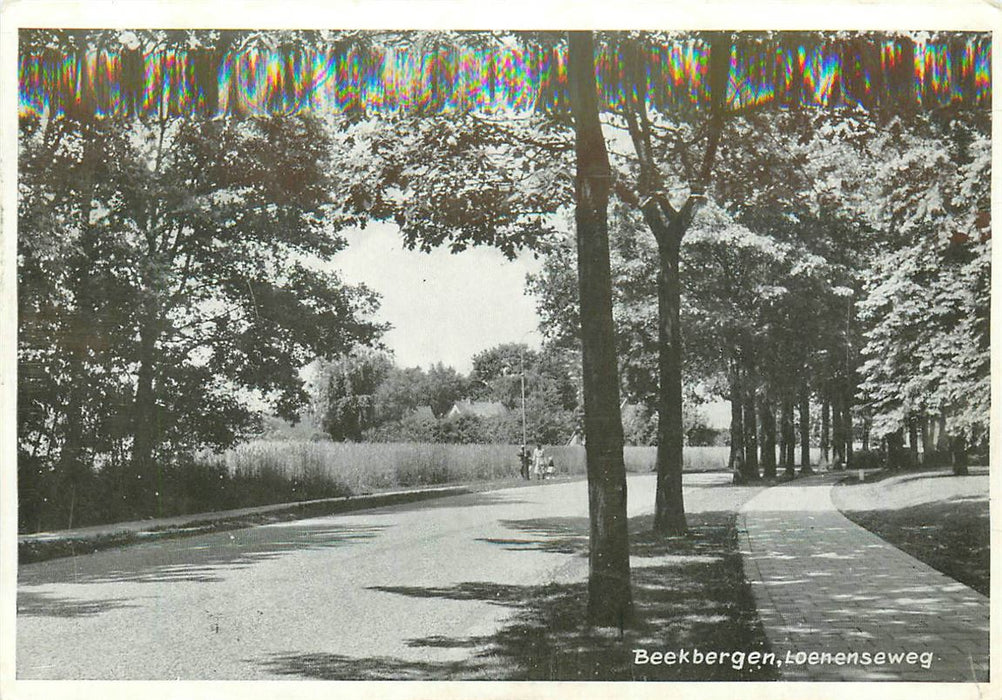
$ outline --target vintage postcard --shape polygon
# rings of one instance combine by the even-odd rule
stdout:
[[[993,411],[993,33],[1001,16],[992,4],[627,4],[374,2],[349,3],[11,3],[3,7],[2,106],[2,589],[0,676],[4,697],[314,695],[429,697],[733,697],[991,697],[1001,688],[991,669],[991,466],[999,451]]]

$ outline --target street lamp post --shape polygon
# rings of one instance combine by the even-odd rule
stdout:
[[[526,410],[525,397],[525,384],[524,361],[524,346],[520,343],[519,347],[520,353],[520,372],[521,394],[522,431],[522,442],[523,448],[527,443]]]

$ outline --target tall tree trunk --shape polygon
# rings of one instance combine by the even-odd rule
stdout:
[[[908,420],[909,457],[910,467],[919,467],[918,433],[919,429],[918,422],[915,416],[910,416]]]
[[[730,401],[731,409],[729,467],[736,483],[743,483],[745,470],[744,463],[745,454],[744,445],[743,413],[741,399],[743,395],[739,361],[735,358],[731,362],[729,383],[730,387]]]
[[[967,461],[966,446],[966,442],[964,438],[959,436],[954,436],[950,438],[950,449],[953,474],[959,476],[965,476],[969,474]]]
[[[844,453],[845,457],[845,468],[848,469],[852,467],[853,461],[854,435],[852,412],[853,405],[852,402],[854,391],[850,388],[845,391],[842,396],[844,416],[843,417],[843,430],[845,441]]]
[[[902,467],[903,453],[903,438],[900,428],[886,435],[884,439],[886,447],[886,463],[889,468],[896,471]]]
[[[774,479],[776,475],[776,421],[768,395],[765,393],[760,397],[759,408],[760,421],[762,426],[761,457],[760,461],[765,478]]]
[[[607,212],[611,175],[606,147],[599,119],[595,77],[593,37],[591,32],[569,32],[568,75],[575,134],[576,171],[575,184],[575,218],[577,235],[587,470],[589,497],[590,535],[588,600],[588,620],[592,625],[625,627],[633,618],[626,508],[627,491],[623,450],[623,432],[619,403],[619,385],[613,319]]]
[[[831,406],[829,392],[825,389],[822,401],[821,445],[820,443],[821,452],[820,465],[822,469],[828,469],[831,461],[830,446],[830,416]]]
[[[785,400],[781,397],[778,403],[779,415],[779,453],[778,466],[786,471],[787,468],[787,457],[788,453],[787,444],[786,421],[785,408]]]
[[[930,422],[928,416],[923,414],[920,421],[921,433],[922,463],[924,464],[928,461],[931,449],[932,442],[931,437]],[[868,421],[866,427],[869,428]]]
[[[781,442],[782,464],[785,470],[785,474],[790,477],[795,476],[795,432],[794,427],[793,404],[792,398],[788,396],[784,396],[782,400],[781,413]]]
[[[745,458],[745,480],[756,480],[760,479],[758,460],[758,446],[757,433],[758,425],[755,402],[756,396],[756,383],[754,379],[754,370],[751,352],[747,349],[743,352],[745,372],[743,411],[743,419]]]
[[[72,357],[76,354],[74,350],[71,354],[72,360],[69,364],[69,374],[74,378],[70,384],[66,409],[66,424],[57,469],[63,483],[70,495],[70,503],[65,524],[66,529],[73,529],[74,503],[78,489],[85,473],[85,466],[83,460],[83,403],[82,396],[86,380],[82,360],[78,357]],[[74,339],[75,343],[80,344],[83,339]]]
[[[157,311],[154,304],[147,304],[146,310],[147,318],[140,331],[139,364],[133,410],[133,443],[132,462],[133,466],[132,483],[129,489],[133,509],[144,515],[154,512],[160,516],[159,500],[161,467],[154,458],[154,452],[159,440],[159,431],[154,381],[157,363],[157,345],[159,338],[159,322],[156,318]]]
[[[832,391],[831,398],[832,415],[833,451],[832,458],[834,467],[837,471],[845,468],[845,439],[843,422],[844,416],[841,404],[841,390],[836,386]]]
[[[805,383],[800,389],[799,409],[801,456],[800,460],[801,468],[800,473],[804,475],[814,473],[811,468],[810,447],[810,416],[809,405],[810,393]]]
[[[684,534],[686,529],[682,488],[682,449],[683,441],[681,375],[682,352],[679,322],[680,295],[679,272],[679,255],[682,238],[690,225],[707,186],[722,132],[729,71],[730,40],[723,33],[711,36],[709,75],[710,103],[707,143],[698,175],[691,184],[691,192],[682,208],[676,209],[669,200],[652,145],[652,130],[641,90],[646,78],[642,47],[636,40],[627,40],[620,47],[626,63],[626,76],[633,87],[627,91],[625,117],[640,169],[637,192],[620,192],[640,210],[658,245],[660,267],[658,277],[659,323],[659,407],[657,469],[654,527],[657,532],[670,535]]]
[[[658,532],[669,535],[680,535],[686,533],[686,522],[682,486],[683,448],[684,441],[682,411],[682,352],[680,322],[680,296],[679,263],[681,233],[674,231],[671,226],[667,236],[659,238],[658,310],[659,314],[659,372],[660,380],[657,461],[657,476],[654,529]]]
[[[100,160],[97,138],[90,118],[84,116],[79,123],[83,144],[80,173],[80,225],[82,233],[80,240],[82,253],[74,270],[73,283],[77,306],[76,314],[71,320],[67,339],[71,343],[67,353],[69,377],[66,410],[66,421],[57,469],[59,475],[69,493],[69,503],[65,527],[73,528],[75,503],[83,481],[90,468],[84,461],[84,414],[88,380],[86,365],[90,348],[94,342],[94,304],[92,292],[91,264],[96,256],[97,241],[91,222],[91,217],[97,184],[96,170]]]
[[[870,447],[870,437],[872,426],[872,419],[868,414],[863,417],[862,434],[862,449],[865,451],[869,451]]]
[[[945,455],[949,450],[949,438],[946,427],[946,418],[945,413],[939,413],[937,420],[937,431],[936,450]]]
[[[857,386],[857,381],[853,351],[853,344],[852,329],[855,318],[855,306],[850,297],[847,307],[845,343],[845,370],[841,387],[842,426],[844,438],[844,465],[846,469],[852,469],[854,462],[853,457],[855,436],[853,422],[853,409]]]

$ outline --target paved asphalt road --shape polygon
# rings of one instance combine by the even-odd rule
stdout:
[[[489,635],[502,627],[515,608],[497,603],[523,586],[584,580],[588,560],[540,544],[588,531],[586,483],[575,481],[486,492],[181,539],[162,541],[20,567],[18,584],[17,671],[18,679],[239,679],[304,677],[320,660],[331,675],[362,678],[399,668],[399,678],[413,677],[414,669],[460,660],[476,650],[442,644],[443,640]],[[630,517],[652,511],[654,476],[630,476]],[[696,511],[713,490],[698,486],[730,479],[728,474],[686,475],[690,508]]]

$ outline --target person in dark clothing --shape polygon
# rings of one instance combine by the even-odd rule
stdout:
[[[522,445],[519,451],[520,469],[521,477],[526,480],[530,480],[530,454],[526,446]]]

